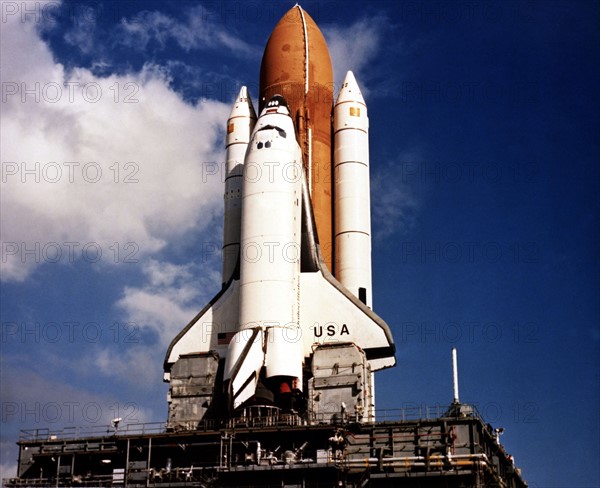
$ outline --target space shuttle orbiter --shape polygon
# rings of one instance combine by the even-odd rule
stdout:
[[[367,108],[353,74],[348,71],[334,106],[331,62],[324,38],[311,17],[297,5],[284,16],[271,35],[262,59],[260,87],[260,115],[257,119],[247,88],[242,87],[227,124],[227,151],[223,248],[223,288],[171,342],[164,362],[165,380],[170,382],[168,426],[173,429],[195,429],[201,420],[259,416],[286,416],[298,422],[322,422],[346,415],[358,421],[374,421],[374,371],[395,365],[395,347],[388,325],[372,311],[368,127]]]

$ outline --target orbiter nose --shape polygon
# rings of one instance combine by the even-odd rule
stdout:
[[[276,113],[287,115],[290,115],[290,110],[286,100],[282,95],[276,94],[270,98],[261,114],[261,116],[265,114]]]

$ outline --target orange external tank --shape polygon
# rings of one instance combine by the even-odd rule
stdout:
[[[333,76],[331,60],[324,37],[314,21],[300,6],[296,5],[286,13],[273,30],[264,52],[261,65],[260,78],[259,108],[261,112],[265,104],[275,93],[284,96],[289,106],[296,130],[299,144],[301,148],[310,191],[320,247],[327,267],[333,274],[333,227],[332,142]]]

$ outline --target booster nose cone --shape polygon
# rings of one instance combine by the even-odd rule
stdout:
[[[255,120],[256,118],[256,114],[246,86],[242,86],[238,95],[235,102],[231,112],[230,111],[229,119],[240,117],[248,117]]]
[[[354,75],[352,71],[347,71],[346,75],[345,77],[336,102],[336,105],[341,103],[350,102],[355,102],[360,104],[365,105],[365,102],[357,82]]]

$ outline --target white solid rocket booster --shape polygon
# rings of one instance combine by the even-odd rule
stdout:
[[[335,274],[337,279],[350,291],[369,307],[372,307],[370,196],[368,131],[369,127],[366,104],[352,72],[348,70],[334,108],[334,170],[335,192]]]
[[[245,155],[257,118],[247,89],[244,85],[240,90],[229,117],[227,124],[226,149],[226,173],[224,199],[224,219],[222,257],[222,283],[225,284],[231,277],[236,267],[239,250],[240,239],[242,187],[243,177],[243,166]]]

